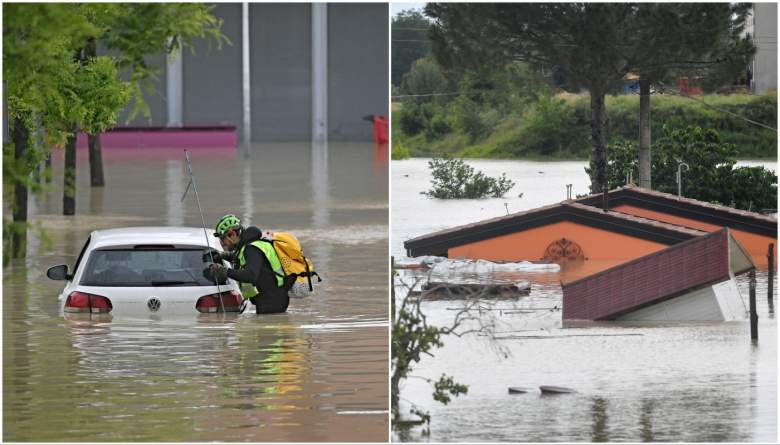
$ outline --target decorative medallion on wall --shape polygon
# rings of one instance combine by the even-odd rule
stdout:
[[[580,246],[575,242],[562,237],[561,239],[553,242],[546,248],[543,259],[546,260],[555,262],[566,261],[580,261],[586,259]]]

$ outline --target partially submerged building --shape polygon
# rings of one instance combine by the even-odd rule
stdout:
[[[777,244],[777,221],[772,217],[627,185],[609,192],[604,209],[604,196],[600,194],[503,216],[436,232],[411,239],[403,243],[408,256],[434,255],[451,258],[483,259],[493,261],[550,261],[561,265],[561,282],[564,290],[563,319],[708,320],[731,320],[744,316],[744,306],[733,279],[735,275],[767,265],[767,253],[771,243]]]
[[[433,255],[451,258],[482,259],[493,261],[548,261],[560,264],[567,278],[577,278],[588,275],[702,235],[707,232],[616,212],[603,210],[575,202],[564,202],[495,218],[442,231],[408,240],[404,244],[408,256]]]
[[[732,235],[727,227],[715,232],[686,241],[603,271],[563,285],[563,320],[617,320],[650,321],[727,321],[745,318],[747,310],[733,279],[737,275],[747,272],[755,268],[749,256]]]

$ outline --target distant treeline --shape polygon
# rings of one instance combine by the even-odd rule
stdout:
[[[505,96],[492,91],[492,96],[464,92],[459,96],[424,101],[407,99],[393,104],[393,158],[430,156],[446,154],[461,157],[587,159],[590,153],[589,98],[587,94],[551,94],[519,95],[509,90]],[[711,94],[690,98],[667,94],[652,95],[651,122],[653,139],[660,137],[664,126],[672,130],[693,126],[717,130],[722,141],[735,145],[737,158],[777,158],[777,132],[749,122],[746,119],[775,128],[777,120],[777,94],[763,96],[744,94],[719,95]],[[635,93],[607,97],[609,145],[623,141],[637,142],[639,137],[639,97]],[[461,83],[459,90],[464,91]]]

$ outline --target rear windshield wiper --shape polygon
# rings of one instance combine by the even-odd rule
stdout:
[[[169,286],[189,284],[201,284],[197,281],[189,280],[188,281],[174,280],[160,280],[156,281],[151,281],[152,286]]]

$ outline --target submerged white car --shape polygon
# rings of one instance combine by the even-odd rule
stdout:
[[[206,253],[208,247],[223,251],[219,241],[212,233],[201,228],[173,227],[137,227],[94,231],[87,240],[70,273],[66,264],[48,268],[47,275],[50,279],[67,281],[59,297],[61,308],[66,313],[87,313],[183,315],[216,312],[241,312],[245,306],[237,283],[229,278],[225,284],[217,285],[203,276],[203,270],[211,263]]]

